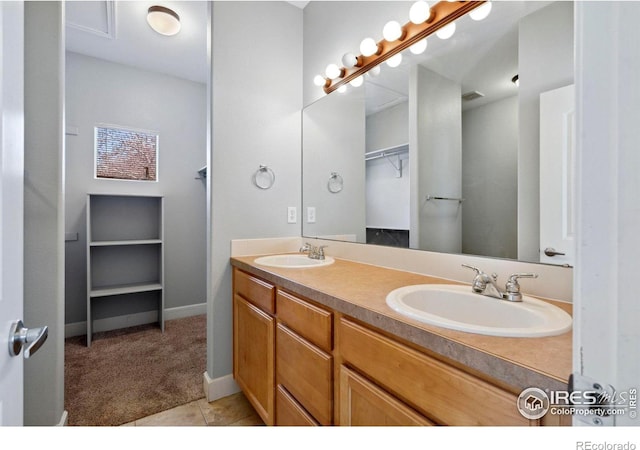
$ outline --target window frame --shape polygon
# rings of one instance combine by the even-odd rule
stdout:
[[[158,131],[140,128],[104,123],[96,123],[94,126],[93,158],[94,180],[113,181],[136,182],[159,182],[160,176],[159,170],[160,152],[160,136]],[[155,170],[156,176],[154,180],[150,179],[116,178],[98,176],[98,128],[104,128],[128,131],[138,133],[143,133],[151,136],[155,136]]]

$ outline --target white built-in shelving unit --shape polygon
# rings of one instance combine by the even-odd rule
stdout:
[[[162,332],[164,332],[164,223],[163,218],[164,202],[161,196],[149,196],[88,194],[86,211],[87,227],[87,346],[91,345],[93,330],[92,305],[97,301],[107,301],[118,296],[128,296],[132,301],[136,301],[136,294],[153,293],[157,296],[158,320]]]

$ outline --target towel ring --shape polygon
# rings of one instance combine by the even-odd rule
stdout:
[[[258,170],[254,173],[253,177],[253,181],[256,186],[261,189],[265,190],[271,188],[275,182],[275,175],[274,171],[267,166],[263,165],[260,165]]]
[[[337,193],[341,191],[343,188],[343,178],[336,172],[332,172],[328,182],[327,185],[329,192],[333,193]]]

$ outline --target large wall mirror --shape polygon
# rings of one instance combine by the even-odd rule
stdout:
[[[495,1],[490,16],[479,23],[464,17],[457,20],[457,33],[446,41],[430,35],[427,50],[419,56],[404,51],[402,65],[394,68],[381,64],[379,74],[367,73],[362,86],[326,95],[303,109],[303,236],[372,244],[572,266],[572,174],[573,2]]]

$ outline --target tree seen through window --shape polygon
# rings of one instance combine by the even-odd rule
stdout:
[[[96,178],[153,181],[157,181],[157,155],[158,135],[153,133],[135,130],[104,127],[96,127],[95,131],[96,147]]]

